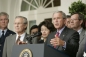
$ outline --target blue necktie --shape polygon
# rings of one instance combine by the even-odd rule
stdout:
[[[1,44],[4,40],[4,31],[2,31],[2,34],[0,38],[0,42]]]
[[[2,31],[2,36],[0,37],[4,37],[4,31]]]

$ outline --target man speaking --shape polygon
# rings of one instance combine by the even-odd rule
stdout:
[[[48,45],[52,46],[52,47],[61,51],[67,54],[68,55],[70,56],[68,57],[76,57],[76,54],[78,50],[79,44],[79,36],[78,32],[75,31],[66,27],[65,24],[66,16],[64,12],[60,11],[56,12],[55,12],[52,17],[52,22],[54,26],[57,30],[54,32],[53,32],[50,34],[49,35],[45,44]],[[59,54],[58,53],[58,55],[59,55]]]

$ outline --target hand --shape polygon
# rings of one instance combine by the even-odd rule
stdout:
[[[24,44],[28,44],[26,42],[22,41],[18,41],[17,45],[18,44],[19,45]]]
[[[51,39],[50,43],[54,46],[64,46],[65,42],[66,41],[61,40],[58,36],[55,35],[55,38]]]

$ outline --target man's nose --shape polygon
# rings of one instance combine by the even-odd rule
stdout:
[[[16,27],[18,27],[18,24],[15,24]]]
[[[57,22],[58,22],[58,19],[54,20]]]
[[[70,20],[70,23],[73,23],[73,20]]]
[[[45,31],[42,32],[45,33]]]
[[[2,22],[5,22],[5,20],[2,20]]]

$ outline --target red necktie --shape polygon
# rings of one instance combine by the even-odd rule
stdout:
[[[57,32],[56,35],[57,36],[59,37],[59,32]],[[53,47],[56,48],[56,46]]]
[[[57,32],[56,35],[57,36],[59,37],[59,32]]]

